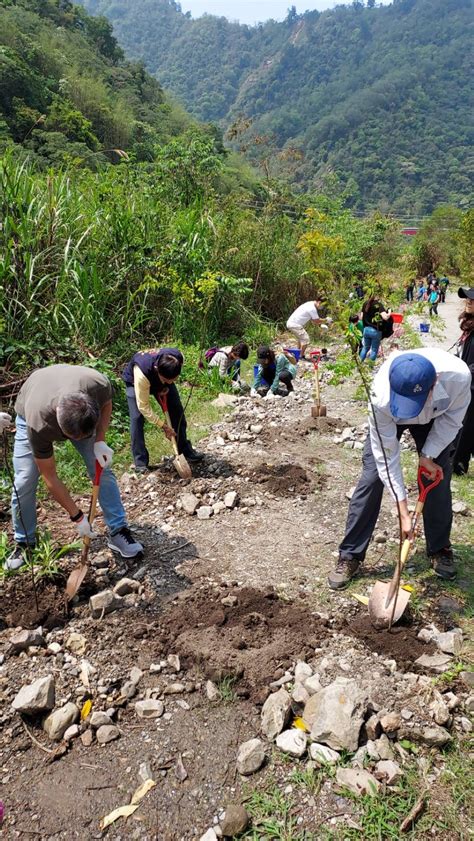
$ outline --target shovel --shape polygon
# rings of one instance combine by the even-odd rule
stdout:
[[[183,454],[179,454],[175,435],[172,438],[172,445],[175,456],[173,460],[173,464],[179,476],[184,479],[188,479],[192,478],[192,472],[189,464]],[[167,395],[165,393],[158,396],[161,407],[165,416],[166,423],[171,429],[172,427],[167,405]]]
[[[311,411],[312,417],[325,417],[327,414],[327,406],[321,403],[319,376],[319,363],[321,356],[321,351],[314,351],[309,354],[314,366],[315,382],[315,405],[312,406]]]
[[[66,586],[66,598],[68,602],[76,595],[86,575],[89,566],[88,561],[88,556],[91,537],[84,537],[80,564],[72,570],[68,578]],[[103,469],[96,459],[95,466],[95,472],[88,516],[89,523],[92,525],[95,516],[99,491],[100,479]]]
[[[412,530],[413,536],[412,540],[407,539],[403,542],[400,553],[392,579],[390,583],[376,582],[369,598],[369,613],[372,624],[378,629],[390,628],[402,617],[410,598],[410,593],[400,586],[401,574],[416,538],[416,531],[420,516],[423,510],[427,495],[430,491],[440,483],[442,476],[442,470],[437,471],[435,479],[426,484],[424,478],[429,475],[421,466],[418,471],[418,479],[419,495],[412,521]]]

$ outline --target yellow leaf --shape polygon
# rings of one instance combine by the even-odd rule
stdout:
[[[129,805],[122,806],[117,808],[104,817],[100,822],[100,826],[101,830],[103,830],[122,817],[126,818],[130,816],[138,809],[138,805],[129,804]]]
[[[85,701],[81,710],[81,720],[85,720],[89,715],[91,711],[92,707],[92,701],[89,699]]]
[[[415,592],[415,588],[411,585],[407,584],[404,585],[403,584],[401,589],[402,589],[410,593]]]
[[[131,804],[138,804],[141,799],[154,787],[156,786],[156,782],[149,777],[141,786],[137,788],[133,795],[131,799]]]
[[[302,718],[300,717],[296,717],[293,722],[293,726],[298,729],[305,731],[305,732],[309,732],[309,729]]]
[[[369,603],[369,598],[366,596],[361,595],[353,592],[352,597],[358,601],[362,604],[367,606]]]

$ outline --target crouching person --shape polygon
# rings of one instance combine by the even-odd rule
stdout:
[[[54,365],[33,372],[21,388],[15,405],[16,427],[13,458],[14,474],[14,487],[12,497],[12,514],[16,549],[6,562],[6,569],[17,569],[24,563],[26,547],[34,547],[36,534],[36,496],[38,481],[41,475],[51,496],[65,509],[81,537],[92,537],[93,533],[87,517],[78,507],[64,484],[57,476],[53,443],[69,440],[84,460],[90,478],[94,479],[96,459],[104,469],[100,480],[99,501],[108,530],[108,546],[124,558],[135,558],[143,552],[143,546],[134,539],[128,527],[126,516],[115,477],[111,470],[113,450],[104,443],[112,412],[112,389],[107,377],[88,367],[69,365]]]
[[[247,344],[239,341],[236,345],[219,348],[212,348],[206,352],[206,357],[209,369],[213,368],[217,368],[219,372],[219,376],[223,378],[230,377],[233,383],[237,388],[241,383],[240,373],[241,361],[248,359],[249,353],[249,349]]]
[[[260,346],[257,352],[258,369],[253,386],[254,391],[261,395],[278,394],[281,384],[285,385],[288,392],[289,393],[294,391],[293,382],[297,371],[294,357],[290,354],[286,354],[283,352],[276,354],[267,346]]]
[[[203,459],[203,454],[195,451],[187,437],[187,423],[177,387],[175,383],[179,378],[184,360],[182,353],[176,348],[164,348],[160,350],[140,351],[135,354],[125,368],[122,377],[126,386],[126,393],[130,417],[131,445],[135,468],[139,472],[144,473],[148,471],[149,463],[149,453],[146,446],[144,432],[144,423],[145,419],[161,429],[169,440],[176,436],[179,454],[183,454],[188,462],[197,463]],[[150,403],[151,395],[159,402],[165,395],[171,423],[171,427],[167,425],[164,419],[155,413]]]

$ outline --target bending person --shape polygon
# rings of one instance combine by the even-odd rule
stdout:
[[[195,451],[187,437],[187,425],[183,407],[175,383],[179,378],[184,360],[182,353],[176,348],[164,348],[160,350],[141,351],[136,352],[123,371],[122,377],[126,386],[126,394],[130,417],[131,445],[135,468],[140,473],[148,472],[149,465],[149,453],[145,444],[144,425],[145,419],[162,430],[169,440],[176,436],[178,451],[190,462],[197,463],[203,459],[203,454]],[[163,417],[155,413],[150,403],[151,395],[157,400],[166,393],[171,427],[167,426]]]
[[[322,326],[324,330],[327,329],[327,323],[331,323],[332,319],[329,318],[325,319],[319,317],[318,308],[322,303],[322,299],[318,297],[313,301],[309,301],[301,305],[292,313],[287,322],[286,327],[296,338],[298,347],[301,352],[300,359],[305,359],[305,352],[310,340],[309,334],[304,327],[310,321],[314,324]]]
[[[363,469],[349,506],[345,535],[339,547],[339,561],[327,579],[331,589],[342,589],[356,575],[364,558],[378,518],[385,486],[395,498],[401,518],[402,538],[411,537],[411,521],[401,467],[399,439],[407,428],[414,439],[419,457],[419,464],[434,478],[439,467],[443,474],[442,482],[431,491],[427,498],[423,513],[427,552],[435,574],[444,579],[455,578],[455,566],[450,540],[452,521],[451,490],[450,486],[452,469],[451,457],[455,439],[462,424],[471,395],[471,374],[466,364],[446,351],[432,348],[393,353],[380,369],[373,381],[371,402],[373,409],[369,405],[369,432],[362,455]],[[386,456],[389,476],[385,464]]]
[[[462,429],[459,434],[456,444],[453,460],[453,469],[456,475],[463,475],[468,473],[470,459],[474,454],[474,288],[462,288],[458,290],[459,297],[465,299],[465,309],[459,318],[462,334],[457,346],[457,354],[468,366],[472,374],[471,391],[471,400],[464,421]]]
[[[33,372],[21,388],[15,406],[17,415],[13,457],[14,475],[14,489],[12,495],[12,515],[16,548],[5,564],[7,569],[17,569],[24,563],[26,547],[34,547],[36,538],[36,496],[38,481],[41,476],[50,494],[69,515],[81,537],[94,537],[87,515],[80,510],[64,484],[57,476],[53,443],[69,440],[84,460],[90,478],[94,479],[96,459],[104,469],[100,481],[99,500],[109,532],[108,546],[125,558],[135,558],[143,552],[143,546],[131,535],[115,477],[111,470],[113,450],[104,443],[112,412],[112,389],[107,377],[88,367],[69,365],[53,365]]]

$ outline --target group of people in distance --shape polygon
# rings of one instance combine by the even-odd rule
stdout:
[[[432,478],[441,469],[443,481],[429,494],[424,511],[427,551],[436,575],[450,580],[456,574],[450,539],[452,517],[450,484],[452,470],[459,474],[467,473],[474,443],[474,288],[460,289],[458,293],[465,303],[460,319],[461,333],[456,355],[437,349],[395,352],[384,363],[373,380],[368,434],[363,455],[363,471],[350,503],[345,534],[339,548],[339,559],[328,580],[331,589],[342,589],[359,570],[378,519],[384,486],[395,496],[401,518],[403,536],[411,537],[411,522],[400,460],[400,437],[407,428],[415,440],[420,464]],[[14,478],[12,512],[15,546],[5,565],[10,571],[21,567],[36,539],[36,491],[41,476],[50,494],[69,516],[80,537],[94,537],[90,522],[57,474],[54,443],[69,440],[84,460],[88,474],[93,479],[96,460],[103,469],[98,497],[108,531],[107,546],[126,559],[135,559],[144,551],[130,530],[116,479],[112,471],[113,451],[105,442],[112,415],[112,388],[108,378],[94,369],[79,365],[57,364],[34,371],[23,384],[15,404]],[[159,427],[168,438],[176,437],[178,449],[191,463],[201,461],[204,455],[196,451],[189,440],[185,415],[176,384],[185,360],[179,348],[165,348],[134,353],[122,372],[130,416],[131,446],[136,469],[143,472],[149,468],[149,456],[144,437],[144,419]],[[258,366],[254,382],[254,392],[277,393],[280,388],[291,394],[296,373],[296,358],[288,351],[277,353],[263,345],[257,351]],[[309,321],[327,327],[331,320],[319,318],[319,298],[297,308],[286,324],[296,337],[303,356],[310,339],[304,327]],[[216,367],[221,375],[233,377],[239,374],[241,360],[249,358],[249,348],[243,341],[227,348],[214,348],[207,361],[210,368]],[[362,354],[373,356],[379,328],[389,311],[373,298],[363,308]],[[152,396],[159,403],[166,394],[171,425],[153,410],[150,401]],[[12,425],[12,416],[0,411],[0,435]]]
[[[428,302],[430,315],[438,315],[438,303],[445,303],[447,290],[450,283],[449,279],[444,275],[438,279],[435,272],[431,272],[424,278],[416,279],[412,278],[408,282],[405,289],[407,302],[413,302],[416,293],[416,302]]]

